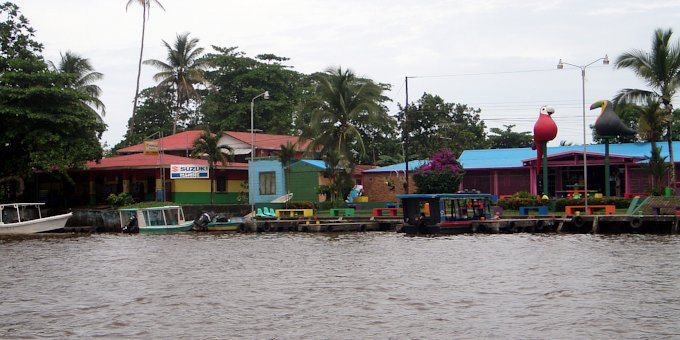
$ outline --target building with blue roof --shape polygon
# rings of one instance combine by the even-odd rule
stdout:
[[[459,161],[467,172],[461,185],[465,189],[474,189],[498,195],[510,195],[522,191],[534,194],[541,192],[541,177],[536,168],[536,151],[529,148],[517,148],[513,149],[500,149],[466,150],[459,156]],[[653,180],[643,166],[651,152],[651,143],[609,144],[609,152],[610,174],[604,174],[605,152],[605,144],[586,145],[588,189],[604,194],[606,180],[610,181],[611,195],[620,196],[630,196],[649,191]],[[583,161],[584,145],[575,146],[556,146],[547,148],[548,162],[548,191],[551,196],[565,196],[576,187],[583,186],[584,172]],[[668,145],[663,142],[657,142],[662,157],[668,157]],[[673,142],[674,160],[680,160],[680,142]]]

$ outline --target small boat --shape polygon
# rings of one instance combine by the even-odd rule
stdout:
[[[30,234],[50,231],[62,229],[73,213],[69,213],[46,217],[43,217],[40,207],[45,203],[15,203],[11,204],[4,204],[0,205],[0,234]]]
[[[471,233],[476,226],[495,217],[491,211],[491,206],[498,198],[494,195],[472,192],[461,192],[453,194],[405,194],[396,196],[402,201],[404,221],[400,232],[408,234],[452,234]]]
[[[218,217],[216,219],[207,224],[207,231],[223,231],[242,232],[245,227],[245,222],[244,218],[240,217],[234,217],[222,219]]]
[[[228,218],[221,215],[216,216],[208,212],[203,212],[193,223],[192,231],[211,231],[234,232],[243,232],[245,225],[245,220],[241,217],[234,217]]]
[[[185,220],[184,214],[181,206],[163,206],[159,207],[139,208],[123,208],[119,210],[121,225],[121,230],[126,233],[172,232],[187,231],[191,229],[193,222]]]

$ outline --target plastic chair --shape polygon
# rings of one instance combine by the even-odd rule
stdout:
[[[274,209],[271,209],[267,207],[263,207],[265,216],[274,217],[276,216],[275,211]]]

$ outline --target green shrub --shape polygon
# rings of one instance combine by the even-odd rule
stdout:
[[[127,193],[121,193],[117,195],[112,193],[107,197],[106,201],[109,205],[114,208],[122,207],[123,206],[130,205],[134,203],[134,199]]]

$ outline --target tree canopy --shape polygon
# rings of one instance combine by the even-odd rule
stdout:
[[[14,175],[27,175],[36,169],[50,170],[55,169],[64,170],[68,167],[75,166],[85,161],[101,158],[103,151],[98,140],[106,126],[100,122],[96,114],[81,104],[88,99],[86,94],[70,86],[74,81],[73,75],[50,71],[41,54],[43,46],[34,40],[34,32],[25,17],[19,13],[18,7],[10,2],[0,5],[0,58],[0,119],[4,122],[0,126],[0,153],[6,161],[0,165],[0,177]]]
[[[428,159],[437,151],[442,148],[447,148],[452,151],[454,155],[458,156],[466,149],[482,149],[487,147],[485,125],[479,114],[481,110],[472,108],[463,104],[446,103],[440,96],[424,93],[422,97],[415,103],[409,105],[406,120],[406,127],[409,137],[409,159]],[[404,112],[403,107],[399,118],[404,121]]]
[[[516,132],[511,130],[516,126],[512,124],[510,125],[502,125],[507,129],[503,130],[499,128],[490,128],[490,135],[488,136],[489,146],[491,149],[510,148],[522,148],[531,147],[533,143],[533,135],[529,132]]]

